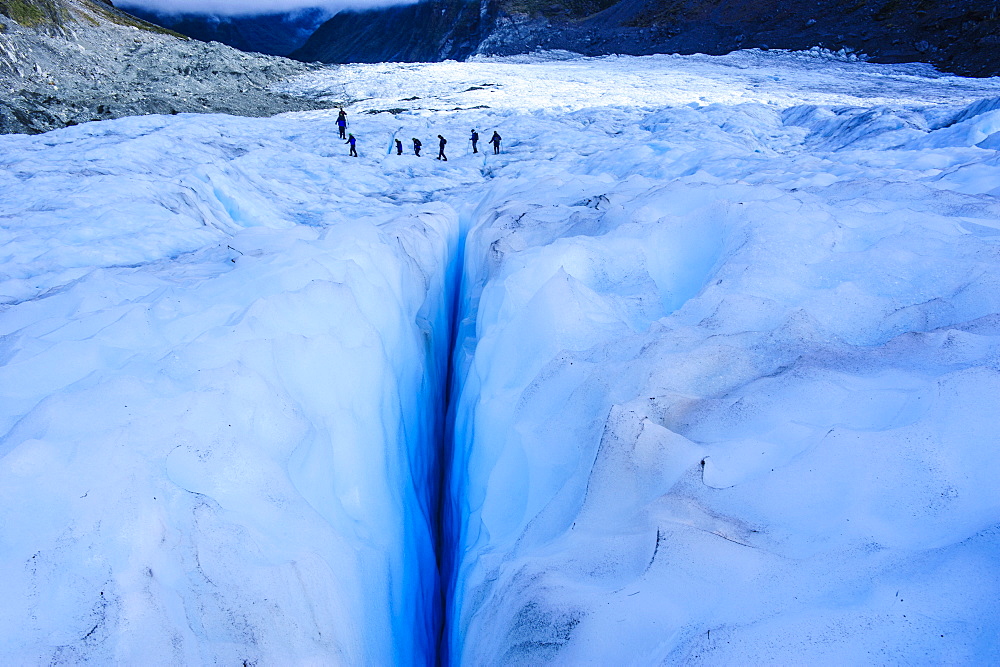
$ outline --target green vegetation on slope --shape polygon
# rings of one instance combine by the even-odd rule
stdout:
[[[15,21],[19,24],[26,27],[33,27],[52,24],[61,25],[66,18],[67,13],[64,7],[53,0],[0,0],[0,13]]]
[[[62,0],[0,0],[0,13],[21,25],[28,28],[63,26],[72,16],[68,5]],[[94,25],[99,25],[102,19],[120,25],[130,26],[146,31],[172,35],[180,38],[188,39],[182,35],[132,16],[101,1],[83,0],[79,6],[81,18]]]

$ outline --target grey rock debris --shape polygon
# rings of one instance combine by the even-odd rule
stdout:
[[[13,11],[0,14],[0,133],[38,133],[83,122],[134,115],[198,112],[254,116],[268,116],[283,112],[322,108],[329,104],[292,96],[274,89],[275,84],[311,70],[313,66],[278,57],[244,53],[224,45],[190,40],[132,17],[98,0],[44,0],[44,9],[26,18]],[[20,18],[20,23],[6,14]]]

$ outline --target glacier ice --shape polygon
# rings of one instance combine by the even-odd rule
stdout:
[[[362,158],[348,159],[329,113],[307,112],[266,119],[182,115],[122,119],[0,141],[0,571],[9,593],[0,607],[0,653],[16,663],[91,662],[346,664],[729,663],[988,662],[1000,659],[997,397],[1000,368],[997,81],[941,76],[928,68],[843,62],[800,54],[747,52],[723,57],[578,58],[563,54],[426,65],[394,64],[333,67],[294,81],[298,93],[359,99],[349,109]],[[391,138],[443,134],[458,148],[471,127],[504,135],[506,152],[496,157],[455,149],[449,163],[388,153]]]
[[[0,652],[18,664],[50,661],[200,663],[227,662],[424,662],[433,658],[438,635],[435,515],[449,331],[447,269],[457,241],[458,216],[447,204],[365,205],[367,216],[350,216],[350,206],[384,185],[379,174],[331,169],[331,161],[306,149],[317,139],[315,125],[194,116],[181,119],[142,118],[85,126],[39,138],[7,140],[21,148],[4,199],[7,212],[2,355],[2,567],[9,597],[1,607],[4,630]]]
[[[462,325],[456,347],[457,394],[451,500],[458,533],[450,592],[449,655],[456,664],[583,664],[872,662],[894,655],[941,662],[991,661],[997,657],[997,499],[997,339],[996,154],[982,144],[995,130],[990,105],[841,107],[827,104],[781,106],[744,103],[640,110],[605,109],[532,119],[544,137],[518,160],[516,178],[494,185],[480,204],[466,243]]]

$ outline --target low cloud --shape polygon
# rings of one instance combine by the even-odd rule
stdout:
[[[404,4],[410,4],[417,0],[113,0],[116,6],[126,11],[137,8],[163,14],[203,14],[225,16],[241,16],[289,13],[312,9],[321,9],[332,14],[345,9],[363,9]]]

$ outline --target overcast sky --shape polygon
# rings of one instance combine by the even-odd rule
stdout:
[[[115,5],[126,11],[130,8],[138,8],[165,13],[193,13],[223,15],[249,15],[267,13],[280,13],[319,7],[335,12],[347,8],[357,8],[407,4],[415,0],[113,0]]]

